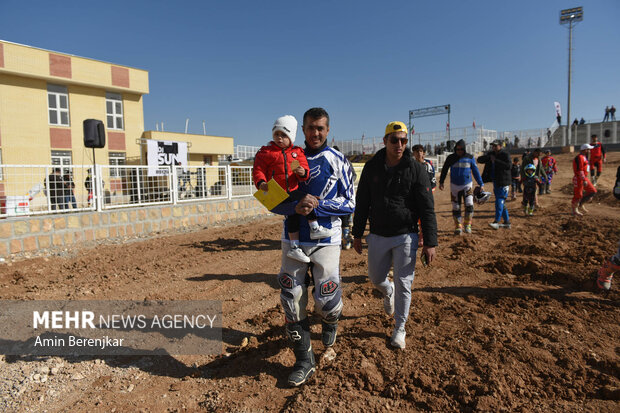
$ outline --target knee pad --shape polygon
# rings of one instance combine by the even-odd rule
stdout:
[[[468,215],[473,215],[474,211],[474,206],[472,205],[466,205],[465,208],[465,214]]]
[[[343,305],[342,300],[342,290],[336,280],[329,279],[322,282],[315,291],[315,308],[321,315],[323,319],[329,322],[337,321],[341,314]]]
[[[297,322],[306,317],[307,295],[307,285],[298,285],[293,277],[286,273],[281,273],[278,278],[281,290],[280,299],[285,315],[286,322],[292,323]]]

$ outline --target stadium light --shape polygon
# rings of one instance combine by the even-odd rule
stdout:
[[[571,142],[570,110],[571,104],[571,73],[572,51],[572,32],[573,24],[583,20],[583,7],[577,7],[575,8],[561,10],[560,15],[560,24],[563,25],[569,24],[569,45],[568,52],[569,50],[568,65],[568,91],[567,114],[566,119],[568,135],[567,136],[567,142],[564,142],[564,147]]]

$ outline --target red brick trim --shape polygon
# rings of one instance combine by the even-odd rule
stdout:
[[[71,62],[71,58],[67,56],[58,55],[50,53],[49,55],[50,75],[55,76],[68,78],[72,78]]]
[[[129,70],[126,68],[111,66],[111,77],[113,86],[118,86],[128,88],[130,87]]]
[[[68,149],[72,149],[71,133],[71,129],[50,128],[50,142],[51,148]]]
[[[125,132],[108,132],[108,149],[115,151],[126,151],[126,147]]]

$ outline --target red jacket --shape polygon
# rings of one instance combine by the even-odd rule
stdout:
[[[576,178],[582,179],[586,179],[589,173],[589,163],[587,159],[584,155],[580,154],[574,158],[573,164],[574,174]]]
[[[255,158],[253,170],[253,180],[257,188],[259,187],[261,182],[267,182],[273,177],[278,184],[288,192],[297,190],[299,181],[306,181],[309,176],[309,166],[303,150],[299,147],[292,145],[284,149],[277,146],[273,141],[267,146],[262,146]],[[305,177],[300,177],[292,171],[291,164],[294,160],[299,161],[300,165],[305,171]]]
[[[592,146],[594,146],[594,148],[590,150],[590,154],[589,158],[591,163],[597,162],[601,160],[606,159],[606,153],[604,148],[600,142],[598,142]]]

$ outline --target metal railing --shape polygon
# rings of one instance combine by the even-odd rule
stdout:
[[[0,188],[0,217],[30,215],[76,211],[91,210],[95,209],[95,205],[85,185],[91,185],[93,176],[89,179],[89,167],[70,165],[1,165]]]
[[[0,218],[41,214],[54,214],[78,211],[108,210],[116,208],[168,204],[178,204],[194,201],[250,197],[256,191],[252,179],[252,166],[190,166],[160,167],[150,170],[148,166],[97,165],[93,171],[92,167],[77,165],[0,165]]]

